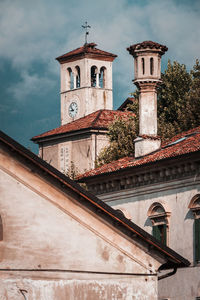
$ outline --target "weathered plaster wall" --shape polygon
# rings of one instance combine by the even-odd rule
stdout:
[[[143,228],[152,235],[152,225],[151,221],[148,217],[147,213],[151,205],[155,202],[161,203],[167,212],[171,213],[169,218],[168,239],[168,246],[176,251],[192,263],[191,267],[183,270],[179,270],[176,276],[159,282],[159,292],[161,299],[170,297],[170,299],[183,300],[193,299],[198,296],[200,296],[200,266],[195,266],[194,261],[194,218],[188,206],[193,196],[200,192],[200,178],[196,175],[195,177],[158,184],[148,185],[142,187],[138,187],[127,190],[100,195],[99,197],[115,208],[123,208],[129,215],[132,221]],[[170,285],[172,288],[168,289]]]
[[[52,165],[56,168],[58,168],[59,164],[58,155],[58,144],[53,144],[52,143],[45,145],[41,145],[39,149],[39,156],[45,160],[48,163]]]
[[[101,195],[98,197],[115,207],[121,206],[128,211],[133,222],[144,228],[147,232],[152,233],[152,223],[148,216],[148,211],[150,207],[154,202],[158,202],[162,204],[166,211],[171,213],[169,219],[168,246],[170,247],[191,261],[193,261],[193,223],[194,221],[193,216],[188,207],[189,204],[193,196],[200,192],[200,185],[198,179],[191,178],[190,180],[184,180],[162,184],[142,187],[114,193],[110,193],[106,195]],[[178,230],[174,230],[178,226]]]
[[[3,240],[0,244],[0,270],[5,268],[6,272],[0,271],[1,283],[0,295],[6,299],[14,299],[20,295],[20,289],[28,290],[30,294],[29,299],[66,299],[68,294],[73,295],[70,299],[157,299],[157,280],[156,271],[161,263],[142,250],[131,240],[124,236],[97,216],[80,205],[71,193],[67,194],[58,189],[43,178],[30,170],[28,166],[25,167],[11,157],[0,153],[0,212],[3,224]],[[112,272],[122,273],[119,277],[105,275],[105,272]],[[122,275],[128,272],[142,275],[134,277]],[[88,275],[90,271],[104,273],[96,278],[96,274]],[[71,272],[76,270],[82,274],[77,277]],[[59,277],[62,272],[67,273],[68,277]],[[52,272],[57,270],[58,274],[52,276]],[[51,270],[51,274],[47,274],[44,270]]]
[[[36,279],[27,278],[13,279],[5,279],[0,282],[0,299],[10,300],[11,299],[24,299],[23,294],[25,295],[25,299],[38,300],[64,300],[68,299],[73,300],[106,300],[110,299],[115,300],[157,300],[155,285],[155,280],[151,279],[144,279],[142,280],[135,277],[123,279],[124,278],[112,279],[109,278],[105,279],[97,279],[93,278],[85,280],[76,279],[44,280],[40,278]],[[146,292],[144,292],[144,285],[147,287]]]
[[[97,132],[95,133],[84,134],[64,139],[45,143],[40,146],[40,150],[39,154],[43,159],[56,168],[62,172],[66,174],[71,167],[73,162],[78,173],[82,173],[95,167],[95,161],[97,156],[104,147],[109,144],[107,134],[102,134]]]

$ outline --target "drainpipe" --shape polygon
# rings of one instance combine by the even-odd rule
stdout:
[[[177,266],[175,266],[173,271],[172,271],[168,273],[158,277],[158,280],[162,280],[163,279],[171,276],[175,274],[176,274],[177,270]]]

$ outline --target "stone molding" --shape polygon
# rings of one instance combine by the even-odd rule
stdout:
[[[132,173],[128,172],[120,173],[116,175],[109,174],[102,175],[102,179],[98,178],[98,181],[92,182],[86,182],[89,191],[95,194],[101,195],[107,193],[126,190],[127,189],[136,188],[148,185],[168,182],[174,180],[178,180],[193,176],[200,172],[200,162],[182,161],[181,164],[177,164],[166,166],[160,166],[156,168],[149,170],[145,170],[138,172]]]

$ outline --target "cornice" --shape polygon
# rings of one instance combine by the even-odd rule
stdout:
[[[188,160],[175,161],[174,163],[166,164],[158,164],[148,168],[142,168],[138,170],[131,172],[121,172],[117,174],[106,174],[100,178],[98,178],[98,181],[94,180],[88,180],[86,183],[89,191],[97,195],[102,195],[111,193],[120,192],[126,191],[132,189],[136,190],[141,187],[151,186],[158,184],[165,184],[170,182],[183,180],[192,177],[194,182],[194,177],[199,179],[200,171],[200,158],[194,161]]]

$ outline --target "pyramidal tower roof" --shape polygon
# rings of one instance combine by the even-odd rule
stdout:
[[[117,57],[117,55],[101,50],[96,48],[97,44],[93,43],[87,43],[83,45],[83,46],[71,51],[56,58],[60,63],[63,63],[72,61],[83,58],[91,58],[99,60],[103,60],[112,61]]]

